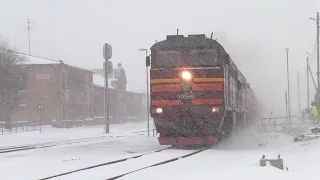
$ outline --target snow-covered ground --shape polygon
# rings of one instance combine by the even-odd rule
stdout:
[[[100,167],[88,170],[75,173],[65,176],[54,178],[54,180],[66,180],[75,179],[79,180],[92,179],[100,179],[102,180],[108,178],[117,176],[121,174],[122,174],[142,168],[166,160],[181,156],[189,153],[194,151],[196,150],[186,150],[174,149],[171,149],[151,154],[150,155],[146,155],[136,159],[130,159],[124,162],[118,163],[113,165],[105,166]]]
[[[104,134],[105,128],[103,125],[99,126],[91,126],[74,128],[66,129],[53,128],[50,126],[43,126],[41,134],[39,131],[35,131],[15,133],[2,135],[0,137],[1,141],[0,142],[0,147],[11,146],[40,143],[66,140],[93,137],[103,136],[124,135],[130,134],[131,132],[142,131],[147,131],[147,122],[134,122],[136,123],[114,124],[110,124],[110,134]],[[150,120],[150,130],[154,127]],[[153,135],[151,131],[150,133],[151,137]]]
[[[111,125],[110,131],[114,137],[109,139],[95,141],[68,145],[59,146],[48,148],[31,150],[0,154],[0,177],[7,179],[37,179],[84,167],[118,159],[149,151],[157,150],[163,148],[158,143],[156,137],[152,137],[152,131],[150,134],[151,137],[147,137],[147,132],[135,133],[131,133],[129,132],[146,131],[146,122],[140,123],[128,123],[120,125]],[[47,128],[43,133],[35,132],[22,133],[18,134],[13,134],[1,136],[4,142],[1,142],[2,145],[19,145],[23,144],[44,142],[82,138],[87,137],[95,137],[103,134],[103,126],[99,126],[95,127],[84,127],[69,129],[63,129]],[[116,137],[122,135],[128,135],[123,137]]]
[[[267,133],[257,134],[253,128],[250,131],[242,132],[232,137],[225,142],[221,143],[219,146],[193,156],[170,163],[162,166],[158,166],[125,176],[121,179],[126,180],[138,179],[140,180],[149,179],[155,180],[172,179],[182,179],[186,180],[203,179],[222,179],[226,180],[243,179],[254,179],[258,178],[259,180],[282,179],[299,180],[309,178],[315,179],[318,176],[317,171],[320,158],[320,141],[318,140],[300,143],[293,143],[292,136],[276,133]],[[288,167],[289,171],[285,170],[280,170],[273,167],[259,167],[259,161],[263,154],[267,158],[276,159],[279,153],[284,160],[284,166]]]
[[[285,134],[277,133],[257,133],[255,128],[251,128],[236,134],[215,147],[206,151],[200,153],[171,163],[150,168],[124,176],[119,179],[135,179],[139,180],[148,179],[176,179],[226,179],[251,179],[255,178],[264,179],[288,179],[292,180],[311,177],[316,179],[317,175],[316,169],[320,158],[320,141],[316,140],[302,143],[293,143],[293,137]],[[127,132],[146,131],[146,122],[142,123],[129,123],[121,125],[113,125],[110,130],[115,136],[109,139],[95,141],[70,145],[59,146],[43,149],[37,149],[12,153],[0,154],[0,176],[4,179],[38,179],[89,166],[98,164],[168,147],[159,145],[156,137],[147,137],[146,132],[142,133],[131,134]],[[103,179],[138,169],[162,161],[192,152],[193,150],[170,149],[160,152],[125,161],[120,163],[79,172],[68,175],[55,178],[56,179]],[[43,133],[32,133],[14,134],[3,136],[6,143],[3,144],[8,145],[11,139],[18,144],[25,144],[28,138],[30,143],[51,141],[87,137],[95,137],[103,134],[103,126],[98,127],[87,127],[59,130],[49,129]],[[271,167],[259,167],[259,159],[264,155],[268,158],[276,158],[279,153],[283,159],[285,167],[288,167],[289,171],[284,171]],[[119,137],[115,137],[122,134],[126,134],[128,136]]]

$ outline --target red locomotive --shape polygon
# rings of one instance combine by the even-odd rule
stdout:
[[[156,43],[151,47],[150,94],[151,103],[150,112],[155,122],[159,143],[162,145],[212,145],[218,142],[219,137],[232,133],[236,125],[243,124],[249,119],[253,119],[257,114],[257,101],[253,92],[246,79],[238,69],[225,50],[217,41],[200,34],[201,35],[189,35],[187,38],[182,35],[168,35],[166,40]]]

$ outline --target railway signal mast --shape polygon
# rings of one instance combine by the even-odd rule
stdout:
[[[108,74],[112,68],[112,63],[113,62],[109,61],[112,57],[112,47],[110,44],[106,43],[105,43],[103,47],[103,56],[105,60],[104,65],[104,71],[105,83],[104,100],[104,109],[105,127],[105,133],[109,133],[109,105],[108,88],[109,90],[108,83]]]

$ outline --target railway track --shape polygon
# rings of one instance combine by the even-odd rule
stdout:
[[[16,146],[18,147],[3,148],[0,149],[0,154],[12,152],[21,151],[33,149],[35,149],[35,146]]]
[[[151,165],[140,168],[135,170],[120,174],[120,175],[115,176],[105,179],[106,180],[114,180],[130,174],[141,171],[145,169],[151,168],[157,166],[173,162],[183,158],[186,158],[199,153],[205,150],[210,149],[208,148],[203,148],[205,149],[201,149],[191,153],[188,153],[188,154],[173,158],[169,159],[170,160],[165,160]]]
[[[122,164],[126,162],[130,163],[128,164],[133,164],[133,166],[135,166],[139,163],[128,162],[128,161],[128,160],[137,159],[146,156],[165,151],[171,149],[173,149],[173,147],[169,147],[162,149],[153,151],[130,157],[112,161],[107,162],[74,170],[59,174],[39,179],[40,180],[45,180],[59,178],[59,180],[63,176],[64,176],[68,179],[69,175],[76,173],[82,172],[86,172],[96,168],[101,168],[105,167],[106,168],[111,166],[120,165],[124,165]],[[207,148],[203,148],[199,150],[194,150],[191,152],[181,155],[176,156],[173,158],[168,158],[165,160],[154,160],[158,162],[150,163],[147,165],[138,167],[133,170],[120,173],[116,175],[112,175],[108,178],[104,178],[102,179],[109,180],[114,180],[133,173],[141,171],[145,169],[150,168],[161,165],[173,162],[182,158],[186,158],[199,153],[208,149],[209,149],[208,146]],[[106,170],[102,172],[113,172],[111,171]],[[150,157],[152,159],[156,159],[154,156],[154,158]],[[71,177],[71,179],[75,179],[73,178]]]
[[[94,141],[100,140],[109,139],[117,137],[125,137],[129,135],[109,135],[107,136],[101,136],[86,138],[74,139],[70,140],[58,141],[49,142],[32,144],[22,145],[18,146],[14,146],[0,147],[0,154],[13,152],[22,151],[28,150],[45,148],[57,146],[74,144],[79,143]],[[129,133],[131,134],[134,134],[148,132],[146,131],[138,131],[134,132]]]
[[[110,136],[99,136],[97,137],[85,138],[68,140],[60,141],[49,142],[32,144],[19,146],[4,147],[0,148],[0,154],[5,153],[20,151],[24,151],[27,150],[44,148],[57,146],[73,144],[85,142],[100,140],[113,138]]]

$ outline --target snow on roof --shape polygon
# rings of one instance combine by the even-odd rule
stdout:
[[[59,60],[55,60],[53,61],[41,58],[30,56],[24,56],[26,57],[26,61],[24,62],[18,63],[18,65],[24,65],[28,66],[37,65],[55,65],[62,64],[59,62],[54,62]],[[76,69],[88,71],[93,73],[93,71],[88,69],[84,69],[84,68],[68,64],[63,64],[67,67],[76,68]],[[63,63],[65,62],[61,62]]]
[[[142,92],[138,90],[130,89],[132,88],[127,88],[128,93],[129,92],[133,92],[142,94]]]
[[[93,74],[93,84],[99,87],[104,87],[104,76],[97,74]],[[108,84],[110,89],[115,89],[115,88],[112,84],[113,81],[118,81],[117,79],[111,78],[110,78],[108,82],[110,83]],[[129,89],[127,86],[127,91],[130,92],[141,93],[141,91],[135,90],[129,87]]]
[[[104,87],[104,83],[105,79],[104,77],[98,74],[93,74],[93,84],[100,87]],[[111,82],[113,81],[111,80],[117,80],[115,79],[108,79],[108,85],[110,89],[115,89],[115,87],[113,87]]]
[[[41,58],[30,56],[25,56],[27,61],[22,63],[23,64],[27,64],[25,65],[30,64],[60,64],[60,62],[57,62]]]

